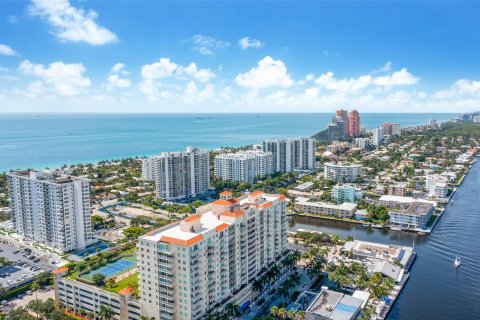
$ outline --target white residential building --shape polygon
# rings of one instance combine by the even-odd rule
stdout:
[[[324,163],[324,177],[328,180],[332,180],[340,182],[350,182],[354,181],[357,177],[362,177],[362,172],[363,168],[361,164],[344,164],[341,162],[336,163]]]
[[[444,198],[448,193],[448,184],[443,179],[436,175],[429,175],[425,177],[426,181],[425,184],[427,192],[429,197]]]
[[[157,198],[161,198],[167,200],[174,200],[189,197],[194,197],[202,194],[206,192],[210,189],[210,177],[209,152],[205,150],[189,147],[187,147],[187,150],[182,152],[164,152],[157,156],[150,158],[156,189],[156,194]]]
[[[153,158],[146,158],[140,160],[142,164],[142,178],[147,181],[154,181],[155,179],[155,174],[153,164]]]
[[[361,149],[366,149],[369,145],[370,139],[366,138],[355,138],[355,144]]]
[[[263,141],[262,148],[264,152],[271,152],[273,156],[273,172],[290,172],[296,170],[315,170],[315,160],[316,140],[308,138],[292,138],[290,139],[267,141]]]
[[[349,218],[354,215],[358,205],[356,203],[352,203],[344,202],[339,205],[313,201],[309,198],[304,198],[300,197],[295,200],[295,209],[300,212],[306,213],[326,215],[339,217],[344,218]]]
[[[382,128],[376,128],[372,130],[372,144],[377,146],[381,144],[384,137],[384,129]]]
[[[273,174],[272,161],[272,152],[252,151],[244,151],[246,152],[228,153],[220,154],[215,157],[214,172],[216,176],[221,178],[224,180],[231,180],[243,182],[248,182],[253,184],[258,177],[262,177]]]
[[[392,135],[400,136],[401,134],[401,125],[396,123],[392,123]]]
[[[58,171],[21,170],[7,173],[9,185],[11,216],[12,221],[17,233],[22,236],[33,239],[43,244],[64,252],[77,249],[82,249],[94,242],[91,221],[90,180],[66,175]]]
[[[388,208],[406,208],[412,204],[414,202],[419,202],[431,204],[434,206],[438,205],[435,201],[431,201],[412,197],[399,196],[391,195],[384,195],[379,198],[378,203],[380,205],[384,206]]]
[[[55,300],[62,303],[67,308],[72,308],[77,315],[81,310],[98,315],[102,306],[108,307],[113,311],[112,320],[142,320],[140,312],[140,304],[138,300],[133,298],[134,289],[130,288],[125,288],[116,293],[76,280],[72,280],[67,277],[68,268],[64,267],[52,271],[54,282]]]
[[[425,228],[428,222],[432,216],[434,211],[434,206],[430,203],[416,201],[411,204],[406,210],[392,211],[389,212],[390,220],[390,224],[393,226],[400,227],[406,229],[420,229]]]
[[[221,308],[232,300],[241,307],[251,299],[251,282],[259,276],[260,272],[285,252],[287,241],[286,196],[268,194],[258,191],[238,198],[232,198],[231,192],[223,192],[220,199],[197,209],[199,214],[140,236],[137,249],[140,269],[141,315],[158,319],[203,319],[209,311]]]

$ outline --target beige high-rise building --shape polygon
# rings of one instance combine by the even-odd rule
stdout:
[[[287,242],[286,196],[268,194],[259,191],[237,198],[232,198],[231,192],[223,192],[220,199],[197,210],[197,214],[174,224],[166,226],[151,232],[138,239],[138,254],[140,273],[141,315],[158,319],[202,319],[210,311],[218,309],[233,301],[239,305],[244,305],[251,297],[251,282],[259,276],[260,271],[278,258],[285,251]]]

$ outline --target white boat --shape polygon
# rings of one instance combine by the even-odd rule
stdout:
[[[456,258],[454,262],[455,268],[458,268],[460,266],[461,262],[459,257],[457,255]]]

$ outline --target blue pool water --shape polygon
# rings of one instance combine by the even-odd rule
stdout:
[[[335,309],[337,309],[344,312],[353,313],[357,310],[357,307],[348,305],[347,304],[339,303],[338,303]]]

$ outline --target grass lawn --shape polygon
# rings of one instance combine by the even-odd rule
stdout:
[[[138,272],[135,273],[117,282],[114,287],[110,288],[105,288],[106,290],[111,291],[117,293],[121,290],[127,287],[129,287],[129,284],[134,283],[138,284]]]
[[[131,248],[121,252],[121,254],[135,254],[136,246],[134,246]]]

